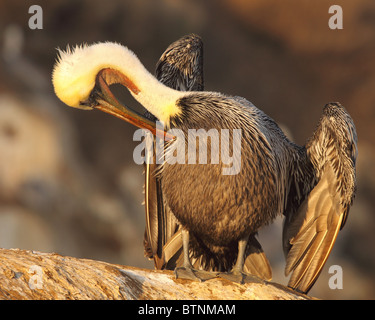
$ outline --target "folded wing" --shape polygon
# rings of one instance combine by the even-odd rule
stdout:
[[[316,131],[306,145],[306,171],[312,166],[314,174],[313,178],[315,182],[311,182],[311,176],[300,176],[300,180],[309,179],[310,181],[299,181],[299,185],[307,184],[312,186],[306,194],[302,195],[301,200],[295,212],[287,214],[284,226],[283,235],[284,251],[287,262],[285,271],[286,275],[292,273],[288,284],[291,288],[304,292],[308,292],[318,277],[329,255],[336,240],[339,231],[345,224],[356,190],[355,166],[357,155],[357,137],[354,124],[350,116],[339,103],[331,103],[326,105]],[[304,171],[299,168],[299,173]]]

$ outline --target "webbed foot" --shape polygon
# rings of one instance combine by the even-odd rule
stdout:
[[[177,279],[185,279],[202,282],[217,277],[217,273],[200,270],[197,270],[191,267],[178,267],[174,270],[176,278]]]
[[[217,275],[222,278],[229,280],[229,281],[241,284],[248,283],[263,283],[265,282],[261,279],[253,275],[245,273],[240,271],[235,271],[233,270],[229,272],[218,273]]]

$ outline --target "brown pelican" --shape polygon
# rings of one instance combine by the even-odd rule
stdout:
[[[145,165],[145,195],[146,227],[144,239],[145,251],[145,256],[154,260],[156,269],[174,269],[182,264],[182,246],[181,229],[166,200],[163,196],[161,176],[155,174],[158,167],[154,158],[152,162]],[[202,91],[204,86],[203,77],[203,42],[198,35],[190,34],[172,43],[161,56],[156,67],[156,76],[158,80],[169,87],[182,91]],[[254,235],[251,235],[248,242],[244,267],[245,271],[267,280],[271,279],[271,269],[268,261]],[[199,244],[192,234],[190,249],[190,258],[195,268],[209,271],[220,270],[229,263],[223,259],[219,261],[215,259],[203,248]],[[155,117],[147,112],[146,118],[156,121]],[[206,275],[204,277],[212,277],[213,275]]]
[[[288,286],[306,293],[317,279],[331,251],[339,230],[344,226],[355,192],[355,165],[357,154],[357,140],[355,126],[350,116],[339,103],[330,103],[325,106],[317,128],[306,146],[300,147],[288,140],[276,123],[268,116],[245,99],[214,92],[194,91],[188,92],[178,91],[164,85],[148,72],[135,55],[127,48],[115,43],[100,43],[89,46],[83,46],[61,52],[53,72],[53,82],[56,94],[63,102],[72,107],[87,109],[95,108],[115,115],[143,128],[156,132],[154,123],[120,105],[107,87],[113,83],[121,83],[152,114],[164,123],[166,129],[177,128],[187,135],[189,130],[229,129],[233,134],[230,139],[234,148],[234,130],[241,130],[239,174],[223,175],[224,162],[202,164],[164,163],[158,172],[162,180],[163,195],[182,228],[183,266],[176,268],[176,274],[200,279],[200,274],[192,266],[189,255],[189,234],[193,235],[198,244],[213,261],[227,261],[222,270],[228,271],[229,278],[241,282],[248,278],[243,268],[248,240],[263,226],[271,223],[277,215],[284,214],[286,218],[283,235],[284,250],[287,260],[286,273],[292,273]],[[184,138],[165,132],[168,152]],[[211,148],[209,139],[206,147]]]

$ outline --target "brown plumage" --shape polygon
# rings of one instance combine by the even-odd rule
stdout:
[[[179,224],[170,209],[163,195],[161,184],[161,178],[156,176],[156,171],[159,166],[156,162],[155,154],[153,154],[153,159],[145,164],[145,199],[146,225],[144,239],[145,256],[154,260],[156,269],[174,269],[177,261],[181,255],[182,251],[182,244]],[[199,91],[203,90],[203,44],[201,38],[197,35],[191,34],[181,38],[169,45],[158,61],[155,73],[158,80],[169,87],[182,91]],[[145,116],[154,122],[158,119],[146,110]],[[155,147],[155,138],[153,142]]]
[[[237,239],[249,235],[243,270],[269,280],[271,273],[269,264],[255,236],[260,227],[271,222],[277,214],[282,213],[286,216],[283,231],[283,247],[287,262],[285,274],[292,274],[288,286],[303,292],[308,292],[318,277],[331,251],[339,230],[345,223],[355,192],[355,162],[357,154],[357,140],[355,126],[349,115],[339,103],[327,104],[316,130],[305,146],[301,147],[289,141],[274,121],[243,98],[226,96],[215,93],[194,93],[178,101],[184,113],[171,121],[171,126],[181,129],[187,134],[187,129],[242,128],[246,146],[242,148],[241,174],[234,176],[218,175],[219,170],[213,165],[164,165],[163,170],[153,179],[158,186],[158,201],[153,200],[152,205],[157,205],[159,210],[158,257],[164,257],[155,261],[157,268],[173,268],[183,265],[180,233],[181,229],[174,217],[190,231],[190,259],[196,269],[229,271],[233,266],[238,256]],[[184,80],[175,81],[173,71],[165,75],[158,69],[157,75],[163,81],[173,81],[165,84],[172,86]],[[162,60],[168,56],[164,52],[157,66],[168,65],[169,69],[178,59],[166,65]],[[160,213],[164,211],[162,220],[164,224],[160,229]],[[230,229],[224,221],[234,223]],[[179,88],[191,90],[188,86],[183,85]],[[173,43],[166,52],[172,52]],[[179,70],[178,75],[184,74]]]
[[[305,150],[299,158],[299,162],[293,173],[294,181],[289,194],[289,205],[287,210],[283,233],[283,245],[287,263],[285,271],[286,275],[292,273],[288,286],[303,292],[308,292],[317,279],[331,251],[339,231],[345,224],[356,190],[356,179],[355,166],[357,155],[357,138],[355,126],[351,118],[344,108],[339,103],[330,103],[325,106],[323,114],[313,135],[306,144]]]
[[[166,163],[162,170],[163,188],[169,205],[177,218],[184,227],[199,240],[200,247],[206,249],[206,255],[217,261],[226,261],[225,270],[229,270],[240,256],[235,254],[238,241],[256,232],[263,226],[273,221],[277,214],[282,213],[286,216],[284,228],[284,249],[287,261],[286,274],[292,273],[288,286],[303,292],[308,292],[316,280],[333,247],[338,231],[345,223],[355,192],[355,164],[357,153],[357,138],[354,123],[344,108],[339,103],[331,103],[325,106],[322,118],[316,131],[305,147],[299,147],[287,139],[275,122],[258,109],[243,99],[210,93],[195,93],[179,100],[179,105],[183,111],[182,115],[172,120],[172,125],[185,131],[192,128],[209,130],[211,128],[242,128],[241,171],[238,175],[228,176],[221,175],[222,164],[216,165],[212,164],[188,166],[181,164],[170,165]],[[184,182],[177,183],[175,177]]]
[[[163,194],[161,176],[155,174],[159,165],[155,165],[155,154],[152,163],[145,165],[145,197],[146,225],[144,238],[145,256],[154,260],[156,269],[174,269],[183,264],[181,231],[181,227],[170,208]],[[159,81],[172,88],[182,91],[202,91],[204,87],[203,74],[203,44],[201,38],[194,34],[183,37],[170,45],[162,55],[157,64],[155,74]],[[237,243],[231,250],[227,250],[224,256],[219,259],[208,250],[192,235],[190,239],[190,257],[195,268],[199,269],[220,271],[230,269],[237,255]],[[272,278],[271,267],[254,233],[250,235],[246,250],[246,257],[244,267],[245,271],[268,280]],[[147,111],[145,116],[155,122],[156,118]]]

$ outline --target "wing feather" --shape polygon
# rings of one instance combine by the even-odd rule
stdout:
[[[145,207],[146,221],[144,237],[144,253],[146,257],[154,260],[155,269],[174,269],[182,253],[182,242],[179,230],[179,225],[167,203],[163,195],[161,178],[157,174],[158,167],[155,156],[155,139],[153,139],[152,149],[147,152],[150,162],[145,164]],[[171,44],[165,51],[160,58],[156,67],[156,77],[163,83],[168,86],[177,90],[203,90],[203,47],[201,39],[196,35],[188,35]],[[147,117],[156,122],[156,118],[152,114],[146,113]]]
[[[340,104],[335,103],[326,105],[323,115],[316,131],[306,146],[308,161],[314,168],[317,184],[307,193],[295,212],[286,219],[283,232],[284,242],[284,249],[287,261],[285,271],[286,276],[291,273],[288,285],[293,288],[305,293],[309,291],[317,279],[331,252],[339,231],[344,225],[355,194],[356,187],[355,174],[355,165],[357,154],[357,139],[354,124],[346,110]],[[311,180],[305,182],[311,184]]]
[[[262,279],[270,281],[272,278],[272,270],[269,262],[260,244],[256,238],[254,234],[250,235],[246,251],[246,256],[244,266],[244,271],[253,275],[257,276]]]

